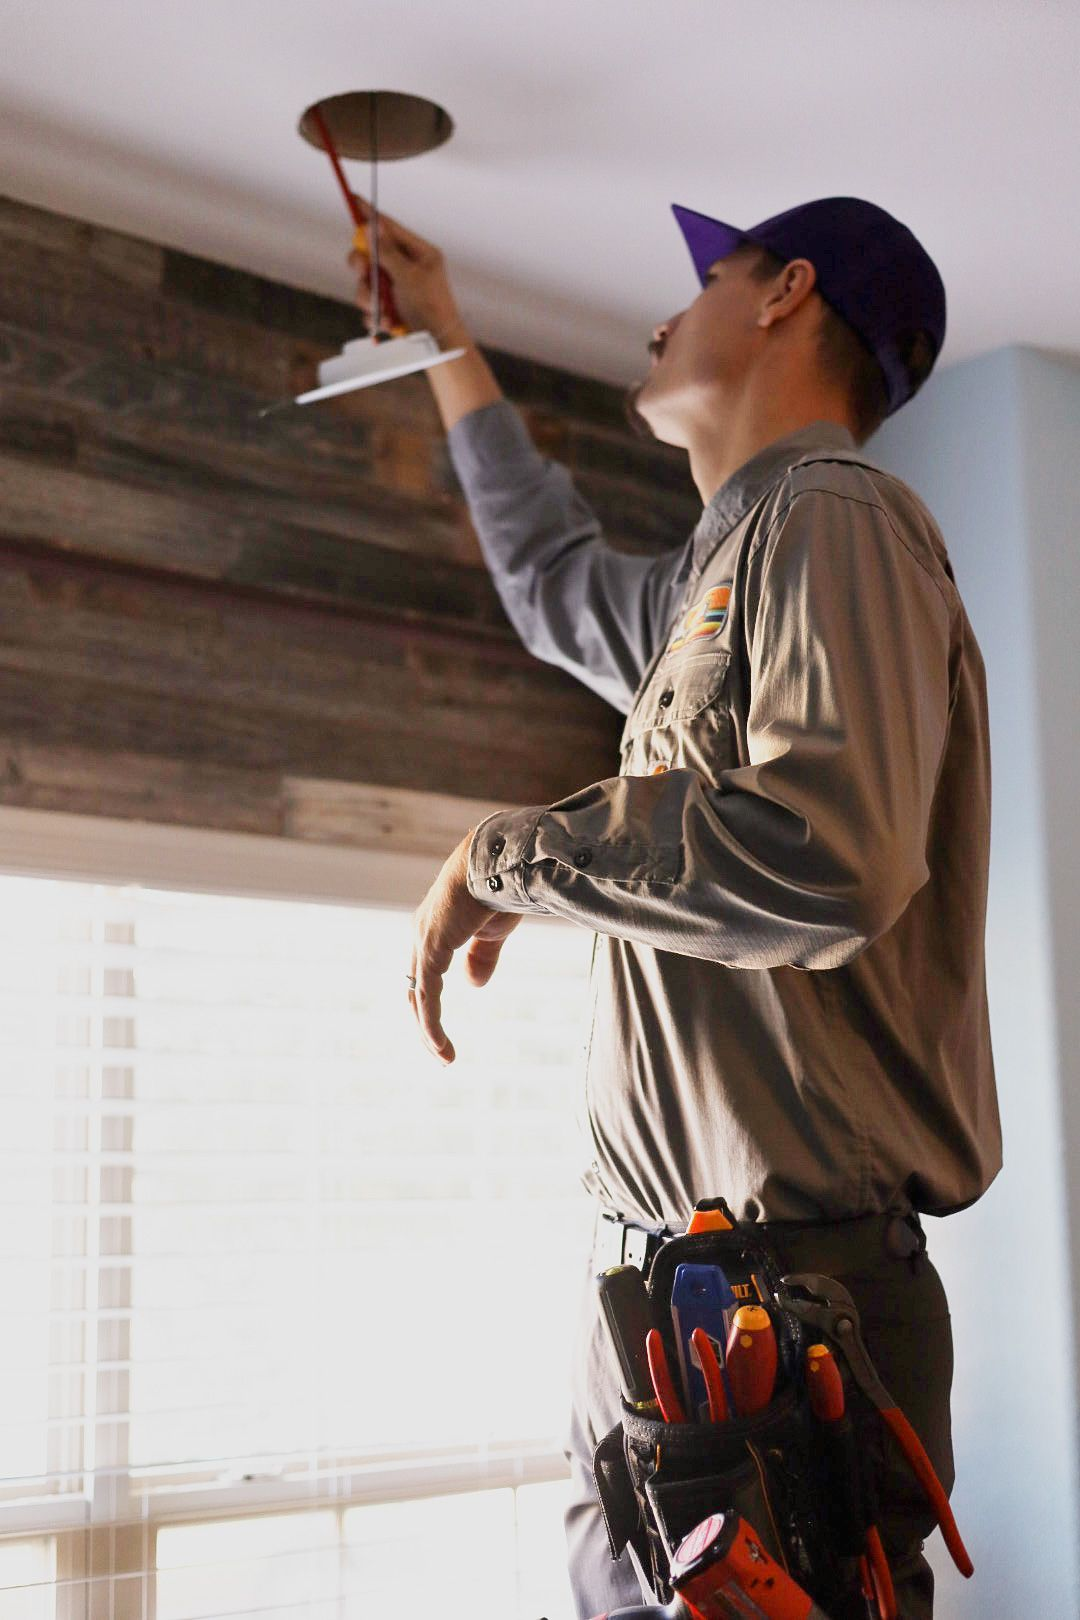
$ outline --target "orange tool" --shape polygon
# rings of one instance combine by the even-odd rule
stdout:
[[[850,1293],[832,1277],[803,1272],[783,1278],[788,1307],[804,1322],[823,1332],[841,1349],[856,1384],[889,1428],[932,1505],[946,1545],[958,1569],[966,1577],[973,1575],[973,1565],[959,1532],[946,1495],[927,1454],[914,1429],[882,1383],[867,1352],[860,1331],[858,1313]]]
[[[729,1416],[728,1406],[719,1364],[712,1343],[703,1327],[697,1326],[691,1332],[691,1343],[697,1355],[707,1391],[709,1415],[712,1422],[719,1423],[727,1421]]]
[[[660,1332],[655,1328],[651,1328],[646,1335],[646,1355],[655,1392],[665,1423],[686,1423],[686,1418],[672,1380]]]
[[[818,1420],[830,1428],[838,1465],[843,1470],[842,1489],[846,1519],[851,1521],[853,1534],[863,1536],[866,1551],[859,1558],[859,1571],[863,1594],[869,1604],[874,1601],[881,1620],[896,1620],[897,1606],[891,1575],[876,1525],[866,1525],[866,1516],[859,1502],[859,1464],[850,1422],[845,1421],[846,1405],[842,1375],[830,1348],[822,1342],[809,1346],[806,1353],[806,1382],[811,1408]]]
[[[772,1558],[751,1526],[734,1510],[714,1514],[696,1526],[679,1545],[671,1561],[671,1584],[699,1620],[732,1620],[733,1616],[759,1617],[763,1620],[828,1620],[811,1596]]]
[[[370,259],[371,251],[367,226],[367,214],[349,186],[330,132],[319,106],[311,107],[311,117],[318,130],[324,148],[328,156],[354,225],[353,245],[358,252]],[[389,336],[396,337],[407,335],[408,329],[402,321],[394,300],[392,284],[385,269],[378,267],[378,303],[384,312],[389,325]]]
[[[735,1411],[738,1416],[745,1417],[763,1409],[772,1398],[777,1373],[778,1353],[775,1332],[768,1311],[761,1305],[748,1305],[737,1308],[732,1322],[727,1345],[725,1363]]]
[[[846,1405],[841,1372],[830,1348],[823,1343],[816,1343],[808,1347],[806,1354],[807,1389],[811,1407],[815,1415],[821,1422],[830,1423],[840,1421],[844,1416]]]
[[[720,1230],[733,1230],[736,1224],[735,1218],[729,1206],[722,1197],[696,1201],[686,1235],[694,1235],[702,1232]]]

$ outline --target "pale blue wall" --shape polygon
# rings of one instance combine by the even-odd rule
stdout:
[[[1060,1078],[1065,1141],[1071,1148],[1066,1189],[1074,1254],[1073,1269],[1074,1343],[1080,1348],[1080,1060],[1080,861],[1077,857],[1077,835],[1080,812],[1080,358],[1026,349],[1019,351],[1025,507],[1031,512],[1031,532],[1040,536],[1044,565],[1033,572],[1033,595],[1040,638],[1039,683],[1040,742],[1044,783],[1044,820]]]
[[[926,1546],[938,1577],[937,1620],[1076,1620],[1080,1613],[1080,1486],[1076,1349],[1080,1332],[1080,1289],[1070,1241],[1070,1219],[1080,1215],[1080,1190],[1069,1185],[1066,1167],[1080,1163],[1076,988],[1080,903],[1073,847],[1078,805],[1080,722],[1075,650],[1080,609],[1080,364],[1029,348],[1009,347],[937,374],[865,447],[873,460],[905,479],[925,500],[940,525],[986,665],[991,722],[993,797],[987,969],[1004,1143],[1004,1169],[978,1204],[945,1220],[926,1219],[929,1247],[950,1298],[956,1357],[952,1420],[958,1474],[952,1505],[976,1568],[971,1582],[959,1576],[936,1532]]]

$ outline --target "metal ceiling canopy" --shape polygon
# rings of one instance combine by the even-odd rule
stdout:
[[[313,104],[302,115],[298,128],[303,138],[322,152],[326,150],[315,114],[321,114],[338,154],[348,158],[382,162],[420,155],[445,143],[453,132],[453,121],[444,108],[426,98],[389,90],[350,92],[326,98]]]

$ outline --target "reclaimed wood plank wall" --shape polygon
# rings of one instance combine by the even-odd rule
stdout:
[[[316,407],[256,419],[260,406],[313,382],[316,363],[362,329],[353,307],[17,202],[0,199],[0,804],[349,843],[348,817],[318,815],[319,784],[334,805],[346,783],[515,803],[549,802],[614,770],[619,717],[577,682],[526,654],[506,620],[482,562],[426,379],[408,378]],[[635,438],[624,423],[620,390],[496,351],[485,352],[543,450],[568,464],[615,545],[654,550],[684,538],[701,510],[681,453]]]

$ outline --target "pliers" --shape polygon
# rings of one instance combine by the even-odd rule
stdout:
[[[895,1438],[931,1504],[946,1545],[959,1571],[966,1577],[973,1575],[973,1565],[960,1535],[944,1489],[923,1446],[911,1424],[885,1388],[869,1356],[861,1334],[858,1312],[850,1293],[832,1277],[811,1273],[797,1273],[783,1276],[784,1304],[800,1321],[829,1337],[844,1356],[856,1385],[877,1410]]]

